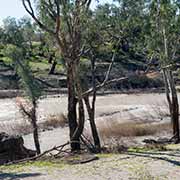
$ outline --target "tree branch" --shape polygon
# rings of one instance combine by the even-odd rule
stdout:
[[[31,1],[29,0],[22,0],[22,3],[24,7],[27,12],[34,20],[40,27],[41,28],[46,31],[49,32],[49,33],[54,35],[56,33],[51,29],[50,29],[46,26],[40,21],[38,19],[36,16],[32,7]],[[28,2],[28,6],[27,4]]]
[[[111,64],[110,64],[107,72],[104,80],[103,83],[107,83],[105,82],[108,81],[112,68],[113,64],[114,64],[115,56],[116,53],[114,52],[112,57]]]
[[[119,82],[124,81],[130,78],[128,77],[121,77],[123,78],[118,78],[114,79],[104,82],[99,85],[96,86],[96,90],[101,89],[101,88],[110,84]],[[94,88],[92,88],[88,90],[81,95],[84,97],[92,93]]]

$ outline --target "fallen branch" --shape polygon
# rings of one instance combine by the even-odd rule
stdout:
[[[66,141],[66,143],[59,146],[55,146],[52,148],[40,154],[33,157],[27,158],[20,160],[10,162],[5,164],[5,165],[9,165],[23,163],[36,160],[39,159],[44,156],[48,154],[48,153],[52,153],[51,152],[56,150],[57,151],[61,151],[64,147],[70,144],[69,140],[67,143]],[[59,149],[60,147],[60,150]]]
[[[83,164],[88,163],[92,161],[97,160],[100,158],[96,156],[94,156],[87,159],[81,160],[70,161],[69,163],[72,164]]]
[[[3,165],[8,165],[17,164],[24,163],[32,161],[34,161],[41,158],[46,155],[54,151],[58,151],[58,153],[56,154],[51,154],[52,156],[57,157],[57,155],[59,155],[61,153],[66,152],[67,154],[67,150],[63,150],[64,147],[72,143],[78,142],[76,141],[69,141],[63,144],[58,146],[54,146],[54,147],[40,154],[33,157],[23,159],[15,161],[10,162]]]

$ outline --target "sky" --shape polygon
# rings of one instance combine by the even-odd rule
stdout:
[[[9,16],[17,18],[20,18],[26,15],[27,15],[27,14],[22,5],[21,0],[0,0],[1,1],[0,8],[0,24],[2,24],[2,20]]]
[[[0,8],[0,25],[2,25],[2,23],[3,19],[4,19],[9,16],[12,17],[14,17],[18,19],[28,15],[24,9],[23,5],[22,4],[21,0],[0,0],[1,1]],[[101,3],[105,3],[110,2],[113,0],[100,0]],[[96,0],[93,0],[92,3],[92,8],[96,8],[95,7],[97,3],[94,1]]]

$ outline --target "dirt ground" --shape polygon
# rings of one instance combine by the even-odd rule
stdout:
[[[52,163],[48,162],[38,162],[30,164],[18,165],[14,166],[0,167],[0,180],[63,180],[179,180],[180,174],[180,146],[178,145],[175,150],[167,151],[143,151],[137,152],[133,151],[122,154],[103,154],[97,155],[100,159],[86,164],[76,164],[74,165],[64,164],[61,162]]]

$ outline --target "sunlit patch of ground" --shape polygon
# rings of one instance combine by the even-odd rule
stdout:
[[[32,163],[28,163],[19,165],[3,166],[0,167],[0,179],[9,180],[14,178],[26,180],[43,180],[41,179],[50,180],[68,180],[72,179],[79,180],[90,180],[94,179],[101,180],[126,180],[130,179],[145,180],[149,180],[160,179],[165,180],[167,179],[178,180],[180,176],[180,170],[179,172],[180,164],[180,152],[175,148],[172,150],[164,151],[141,149],[141,151],[131,150],[121,154],[101,154],[97,155],[100,159],[84,164],[75,164],[71,165],[67,162],[55,160],[56,162],[39,161]],[[77,160],[77,156],[75,159]]]

